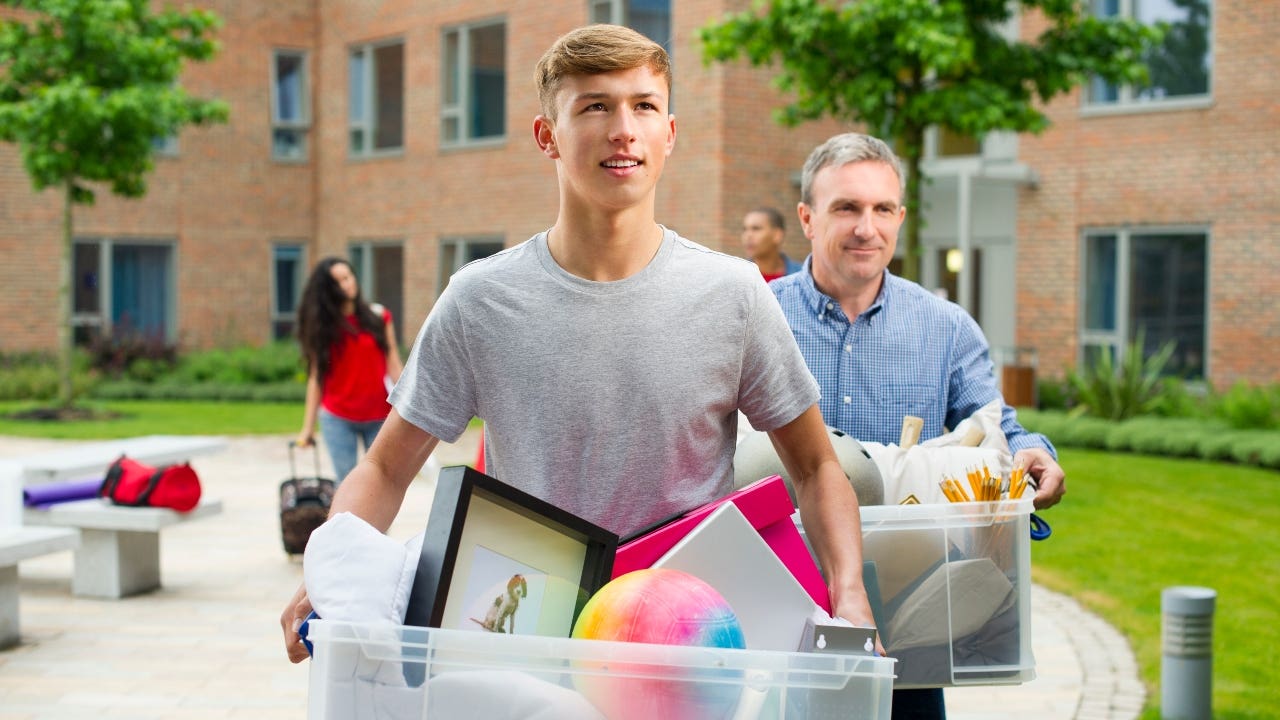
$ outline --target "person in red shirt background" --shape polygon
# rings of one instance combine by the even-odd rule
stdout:
[[[297,446],[308,447],[314,443],[314,431],[318,419],[322,436],[331,458],[337,481],[341,482],[356,464],[359,441],[367,452],[390,410],[387,397],[391,385],[398,380],[403,367],[396,341],[391,313],[380,305],[367,303],[362,297],[352,266],[342,258],[330,257],[317,263],[304,289],[298,311],[298,336],[308,375],[303,427],[297,438]]]
[[[781,249],[785,236],[785,227],[782,214],[776,209],[771,207],[761,207],[747,213],[743,219],[743,229],[741,239],[746,257],[758,266],[766,282],[797,272],[802,268],[802,264],[789,258]]]

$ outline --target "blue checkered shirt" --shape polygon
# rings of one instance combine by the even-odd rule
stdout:
[[[904,414],[924,419],[920,441],[939,436],[998,396],[987,340],[978,325],[962,307],[939,298],[917,284],[885,272],[882,287],[872,306],[851,321],[837,302],[817,289],[811,274],[811,257],[800,272],[770,282],[806,361],[821,388],[820,408],[826,423],[858,439],[886,444],[899,442]],[[1001,425],[1013,451],[1031,447],[1043,447],[1056,457],[1052,444],[1042,435],[1027,432],[1017,421],[1014,409],[1004,404]]]

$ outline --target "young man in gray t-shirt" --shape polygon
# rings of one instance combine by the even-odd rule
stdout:
[[[726,494],[732,489],[732,462],[739,409],[757,429],[768,430],[796,486],[801,515],[826,575],[835,613],[861,626],[873,624],[863,583],[857,500],[832,450],[818,407],[818,392],[777,305],[752,263],[706,250],[654,222],[654,190],[676,135],[675,119],[667,111],[671,81],[669,59],[661,47],[628,28],[596,25],[560,37],[538,64],[537,75],[542,112],[534,121],[534,138],[541,152],[556,163],[560,197],[558,220],[549,230],[518,246],[460,269],[424,324],[391,400],[394,409],[364,460],[344,479],[331,512],[351,511],[384,532],[397,513],[406,489],[439,440],[455,441],[474,415],[486,420],[487,469],[495,476],[623,535]],[[296,630],[311,606],[302,587],[281,615],[290,660],[307,657]]]

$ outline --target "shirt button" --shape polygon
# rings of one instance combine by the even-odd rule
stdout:
[[[842,401],[846,404],[851,404],[852,402],[852,397],[850,396],[844,396]]]
[[[852,352],[852,345],[847,343],[844,347],[845,352],[850,353]]]
[[[834,307],[833,303],[828,302],[826,305],[826,309],[830,310]]]

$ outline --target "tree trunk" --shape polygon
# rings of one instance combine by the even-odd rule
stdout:
[[[915,282],[919,282],[921,269],[920,260],[921,256],[922,202],[923,179],[921,175],[924,138],[924,129],[909,129],[903,139],[903,146],[906,163],[906,176],[905,201],[907,212],[902,233],[903,249],[902,258],[903,262],[902,277]]]
[[[72,323],[73,256],[72,214],[73,198],[73,183],[69,179],[64,187],[63,240],[59,271],[58,294],[58,359],[59,381],[58,402],[61,407],[69,408],[74,402],[72,379],[73,346]]]

